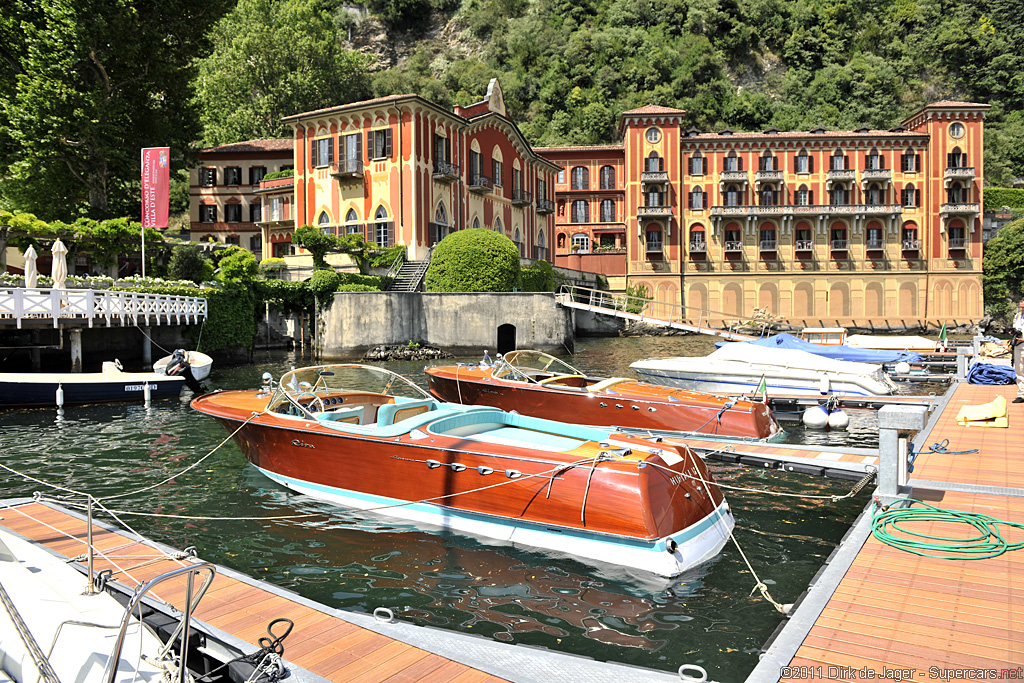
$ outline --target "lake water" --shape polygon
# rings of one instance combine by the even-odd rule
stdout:
[[[6,465],[41,480],[103,498],[111,509],[160,516],[122,516],[137,532],[179,548],[195,546],[203,558],[287,588],[332,607],[368,612],[383,605],[407,621],[647,667],[674,671],[683,663],[703,665],[715,681],[740,681],[756,664],[758,651],[782,619],[769,604],[752,592],[754,580],[732,545],[715,560],[675,580],[629,574],[613,567],[595,567],[536,551],[486,543],[458,535],[426,532],[385,519],[350,513],[288,491],[260,475],[229,442],[189,472],[181,473],[215,448],[227,435],[214,421],[190,409],[187,391],[182,399],[143,405],[118,404],[69,407],[61,419],[51,408],[0,412],[0,444]],[[755,492],[726,492],[737,519],[736,538],[777,601],[794,602],[869,499],[869,492],[837,503],[797,497],[780,497],[759,491],[817,495],[846,493],[851,483],[788,473],[709,463],[720,483],[759,490]],[[579,339],[573,364],[595,374],[629,376],[628,363],[643,357],[661,355],[703,355],[712,349],[713,339],[700,337]],[[294,354],[258,352],[254,365],[215,368],[208,383],[219,389],[257,387],[264,371],[278,377],[294,365],[310,364]],[[873,414],[854,412],[850,431],[841,433],[808,432],[787,424],[787,441],[877,447]],[[0,488],[4,497],[26,496],[44,487],[2,472]],[[424,386],[423,362],[386,364]],[[144,493],[130,493],[171,477],[170,481]],[[298,515],[301,519],[273,520],[265,518]],[[290,635],[292,642],[302,638],[301,630]]]

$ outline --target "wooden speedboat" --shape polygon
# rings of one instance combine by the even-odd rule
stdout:
[[[300,368],[285,374],[275,388],[213,393],[194,399],[192,407],[215,418],[232,434],[249,461],[270,478],[291,489],[333,503],[488,538],[559,552],[579,559],[623,565],[671,577],[718,554],[735,523],[724,497],[698,457],[686,445],[508,413],[495,408],[442,403],[395,373],[368,366],[344,364]]]
[[[528,415],[587,425],[611,425],[619,427],[674,432],[692,432],[759,439],[769,438],[780,431],[779,426],[766,403],[643,383],[626,378],[605,378],[589,376],[567,363],[540,351],[522,350],[509,353],[492,364],[426,367],[429,389],[436,398],[455,403],[492,406]]]
[[[0,373],[0,407],[54,406],[60,404],[76,404],[121,401],[142,401],[148,384],[151,399],[178,397],[186,380],[180,376],[168,376],[162,373],[144,373],[124,372],[117,361],[103,362],[101,373]]]

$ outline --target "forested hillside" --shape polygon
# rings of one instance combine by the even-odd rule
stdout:
[[[991,103],[987,131],[987,182],[1002,185],[1024,174],[1024,13],[1019,0],[366,0],[55,0],[46,3],[8,2],[0,12],[0,208],[37,211],[44,218],[137,214],[137,148],[171,143],[179,168],[189,163],[188,152],[202,145],[285,134],[280,116],[380,95],[414,92],[447,105],[479,100],[490,77],[500,77],[510,113],[535,145],[612,142],[619,113],[649,103],[687,109],[692,124],[701,129],[760,130],[772,124],[782,129],[892,127],[921,105],[944,98]]]

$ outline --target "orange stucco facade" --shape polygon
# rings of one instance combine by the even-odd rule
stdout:
[[[721,132],[707,133],[685,128],[685,111],[650,105],[621,115],[620,144],[594,147],[538,148],[538,152],[562,166],[556,185],[556,264],[623,277],[629,285],[644,285],[657,301],[686,305],[685,317],[749,318],[756,307],[799,324],[865,325],[883,328],[980,319],[983,315],[981,282],[984,128],[986,105],[961,102],[939,102],[925,107],[893,130]]]

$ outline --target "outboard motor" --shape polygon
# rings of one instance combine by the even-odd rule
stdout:
[[[171,360],[165,368],[165,374],[169,376],[182,376],[185,380],[186,384],[192,392],[198,396],[203,394],[208,393],[208,388],[194,377],[184,349],[177,349],[173,352]]]

